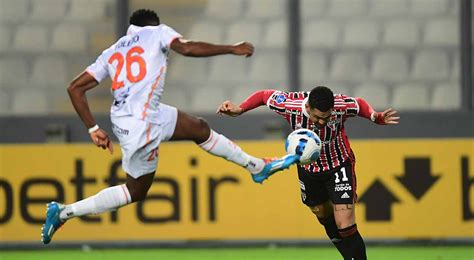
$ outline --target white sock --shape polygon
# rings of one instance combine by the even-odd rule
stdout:
[[[127,187],[123,184],[107,188],[102,190],[98,193],[92,196],[79,201],[72,204],[66,205],[64,210],[60,214],[60,220],[67,220],[73,217],[81,216],[91,214],[97,214],[118,209],[118,208],[131,203],[131,197]]]
[[[265,164],[262,159],[251,156],[244,152],[241,148],[224,136],[215,132],[211,129],[210,135],[207,141],[204,142],[199,145],[202,149],[214,155],[225,158],[227,160],[235,163],[245,168],[252,173],[258,173],[263,168]]]

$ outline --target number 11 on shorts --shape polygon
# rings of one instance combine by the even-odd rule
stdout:
[[[348,179],[346,173],[345,167],[342,167],[340,170],[340,171],[342,175],[342,181],[344,182],[348,181]],[[339,183],[340,182],[339,175],[339,171],[334,173],[336,178],[335,179],[335,183]]]

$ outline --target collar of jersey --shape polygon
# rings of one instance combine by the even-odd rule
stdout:
[[[306,110],[306,106],[305,106],[308,100],[308,98],[305,98],[302,103],[302,112],[306,117],[310,118],[310,115],[308,114]]]
[[[138,32],[143,29],[149,27],[158,27],[156,26],[150,26],[152,25],[148,26],[140,27],[141,26],[130,25],[127,30],[127,35],[133,34]]]
[[[144,28],[142,27],[137,26],[133,25],[130,25],[127,30],[127,35],[133,34],[141,30],[142,29]]]

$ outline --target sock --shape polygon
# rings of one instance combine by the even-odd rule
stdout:
[[[367,259],[366,255],[366,251],[365,244],[360,234],[357,229],[357,225],[355,224],[346,228],[339,229],[340,236],[341,234],[344,253],[344,259],[353,260],[365,260]]]
[[[107,188],[102,190],[97,194],[79,201],[72,204],[66,205],[64,210],[60,214],[60,220],[67,220],[73,217],[81,216],[89,214],[97,214],[118,209],[118,208],[131,203],[131,197],[127,187],[123,184]]]
[[[334,214],[329,217],[324,219],[320,218],[318,218],[318,220],[324,227],[327,235],[331,241],[336,247],[342,256],[344,256],[344,252],[343,247],[342,238],[339,233],[334,217]]]
[[[261,159],[251,156],[244,152],[241,148],[224,136],[215,132],[211,128],[209,139],[199,145],[202,149],[214,155],[225,158],[227,160],[235,163],[245,168],[252,173],[257,173],[261,171],[265,164],[265,162]]]

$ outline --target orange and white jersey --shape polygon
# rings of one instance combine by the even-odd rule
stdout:
[[[160,102],[160,98],[164,87],[168,55],[170,49],[170,45],[173,40],[182,36],[169,26],[162,24],[158,26],[152,26],[140,27],[132,25],[128,28],[127,35],[122,37],[114,44],[103,52],[92,65],[85,70],[99,82],[108,76],[112,78],[112,84],[111,89],[114,99],[111,109],[111,116],[121,116],[132,115],[140,119],[156,123],[158,122],[158,109]]]

